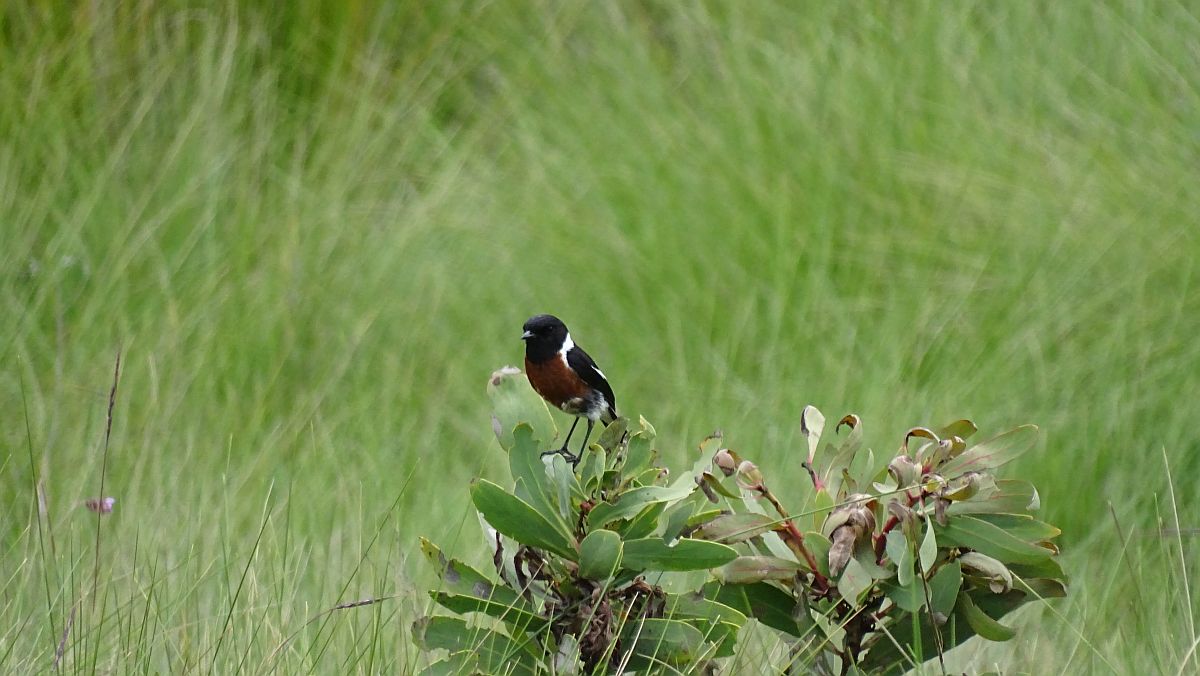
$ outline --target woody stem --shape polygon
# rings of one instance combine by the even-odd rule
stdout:
[[[792,551],[802,558],[813,572],[815,584],[820,591],[827,591],[829,587],[829,582],[819,570],[815,557],[805,545],[803,535],[791,520],[790,516],[776,497],[763,484],[759,488],[761,494],[768,500],[785,521],[776,531]]]

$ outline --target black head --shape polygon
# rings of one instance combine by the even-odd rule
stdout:
[[[542,361],[551,357],[560,350],[568,336],[568,330],[564,323],[553,315],[544,314],[532,317],[524,323],[522,339],[526,344],[526,356],[532,361]]]

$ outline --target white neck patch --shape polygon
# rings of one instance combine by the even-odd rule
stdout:
[[[562,346],[559,351],[559,352],[565,360],[568,352],[573,349],[575,345],[569,333],[564,337]]]

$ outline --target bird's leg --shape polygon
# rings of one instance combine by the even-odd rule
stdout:
[[[580,449],[579,456],[583,456],[582,455],[587,446],[588,440],[593,429],[595,421],[589,418],[587,422],[587,427],[584,440],[582,445]]]
[[[578,463],[578,457],[572,454],[567,450],[568,444],[573,432],[579,421],[579,417],[576,417],[567,435],[561,448],[552,450],[546,451],[541,454],[542,457],[549,455],[557,454],[561,455],[568,461],[573,463],[573,465]],[[590,429],[590,420],[589,422],[589,431]]]

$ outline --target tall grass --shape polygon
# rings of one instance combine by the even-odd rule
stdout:
[[[520,359],[519,324],[534,311],[561,314],[614,382],[623,410],[655,422],[668,465],[692,461],[694,444],[716,426],[776,476],[799,470],[797,415],[804,403],[863,415],[880,450],[909,426],[970,416],[985,430],[1037,421],[1046,441],[1011,470],[1037,480],[1048,519],[1063,526],[1072,598],[1020,617],[1020,646],[953,654],[966,668],[1170,671],[1196,665],[1184,578],[1195,573],[1197,435],[1192,401],[1200,383],[1197,214],[1200,210],[1200,17],[1185,3],[738,4],[604,3],[287,3],[287,7],[139,3],[10,3],[0,10],[0,473],[0,671],[36,671],[74,671],[413,671],[422,663],[406,636],[427,577],[410,559],[419,533],[471,550],[479,535],[467,517],[466,482],[473,475],[503,476],[481,387],[491,368]],[[97,517],[80,504],[100,491],[108,387],[116,351],[124,357],[104,486],[118,501],[103,525],[97,598],[90,594]],[[313,617],[339,603],[391,595],[388,601]],[[738,664],[763,665],[773,658],[750,641]],[[1172,503],[1161,448],[1176,480]]]

